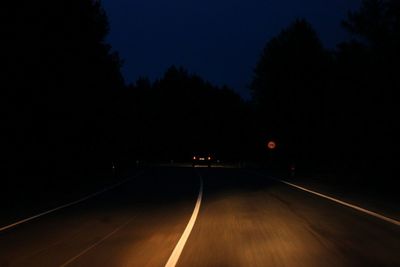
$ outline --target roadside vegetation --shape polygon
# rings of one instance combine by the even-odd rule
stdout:
[[[333,51],[323,47],[312,25],[304,19],[298,19],[267,43],[255,65],[254,76],[248,78],[253,99],[245,102],[233,89],[226,86],[216,86],[179,66],[172,66],[155,82],[144,77],[132,84],[125,84],[120,71],[122,61],[105,40],[109,29],[106,15],[99,1],[86,0],[35,1],[14,2],[8,0],[1,12],[4,48],[1,52],[3,69],[1,84],[0,166],[3,191],[38,188],[58,180],[95,181],[100,177],[113,177],[113,165],[123,169],[134,165],[137,160],[153,160],[188,159],[193,151],[208,150],[225,159],[263,163],[273,160],[274,166],[284,170],[294,163],[301,172],[322,171],[340,173],[350,173],[360,177],[394,182],[393,132],[395,125],[394,90],[399,88],[399,78],[396,66],[400,60],[400,4],[394,0],[364,0],[359,10],[349,14],[343,21],[343,26],[354,35],[354,39],[341,43]],[[277,148],[273,155],[265,148],[267,140],[276,140]]]

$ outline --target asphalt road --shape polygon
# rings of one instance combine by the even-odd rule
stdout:
[[[400,227],[358,211],[253,173],[238,169],[210,168],[153,168],[145,171],[125,184],[88,200],[0,232],[0,267],[19,266],[39,267],[54,266],[97,266],[101,267],[124,266],[165,266],[187,227],[195,206],[199,201],[200,176],[204,185],[200,209],[182,252],[178,257],[177,266],[213,266],[217,267],[248,266],[400,266]]]

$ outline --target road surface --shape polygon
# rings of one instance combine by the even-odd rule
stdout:
[[[220,267],[243,266],[400,266],[400,227],[396,225],[351,208],[292,187],[253,172],[237,169],[211,168],[151,168],[120,186],[94,197],[0,232],[0,267],[21,266],[37,267],[56,266],[97,266],[101,267],[124,266],[167,266],[179,266],[183,267],[210,266]]]

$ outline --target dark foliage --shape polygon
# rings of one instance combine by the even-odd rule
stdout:
[[[359,11],[350,13],[342,25],[355,35],[356,39],[339,45],[335,51],[327,52],[322,46],[311,26],[305,20],[298,20],[267,44],[255,69],[255,75],[251,86],[262,132],[266,136],[271,136],[281,142],[283,152],[280,161],[285,165],[294,160],[305,171],[336,171],[364,178],[380,178],[389,180],[394,177],[393,144],[393,133],[396,126],[394,91],[399,88],[399,77],[397,72],[399,59],[400,35],[400,7],[397,1],[365,0]]]
[[[398,63],[400,59],[399,49],[400,45],[400,6],[398,1],[390,0],[364,0],[359,11],[351,13],[343,23],[346,29],[354,33],[358,40],[339,45],[337,52],[336,82],[335,86],[342,96],[342,111],[338,112],[342,118],[343,128],[347,129],[347,141],[345,145],[349,148],[349,152],[344,156],[348,158],[348,170],[355,170],[373,177],[394,178],[394,154],[393,137],[394,131],[398,126],[398,121],[395,117],[395,92],[399,87]]]
[[[111,131],[109,121],[114,91],[123,87],[123,82],[119,70],[120,62],[117,55],[110,51],[110,46],[105,43],[104,39],[108,31],[107,19],[98,1],[83,0],[59,1],[8,1],[5,6],[2,27],[2,43],[6,46],[1,50],[3,70],[1,82],[1,112],[2,116],[1,133],[1,165],[7,177],[21,179],[25,177],[38,177],[56,180],[60,177],[78,177],[85,175],[100,173],[106,162],[111,162],[109,140]]]
[[[214,86],[195,75],[190,74],[182,68],[177,68],[173,66],[166,71],[164,77],[152,84],[145,78],[139,80],[128,88],[122,97],[125,102],[120,113],[125,115],[124,123],[118,123],[124,128],[119,130],[129,144],[121,143],[121,148],[125,149],[126,156],[135,157],[140,159],[181,160],[189,160],[194,152],[209,152],[225,159],[239,159],[247,153],[250,145],[251,136],[249,135],[251,123],[250,108],[241,98],[230,89],[226,87],[219,88]],[[137,127],[132,128],[130,121],[134,121]]]
[[[108,30],[107,19],[99,1],[89,0],[60,0],[56,1],[7,1],[1,11],[2,44],[1,61],[4,70],[1,75],[1,88],[0,163],[5,179],[16,181],[33,181],[37,184],[39,178],[46,182],[55,181],[60,178],[110,176],[112,163],[121,164],[138,160],[188,160],[194,152],[211,152],[221,159],[265,161],[286,169],[292,161],[304,170],[334,170],[365,174],[381,174],[386,177],[393,177],[392,133],[395,127],[394,90],[399,88],[398,70],[400,39],[400,6],[396,0],[365,0],[359,11],[351,13],[342,25],[358,38],[339,45],[335,51],[326,51],[312,27],[306,20],[297,20],[266,44],[256,68],[251,86],[254,106],[245,102],[228,87],[217,87],[181,68],[170,67],[161,79],[154,82],[142,77],[133,85],[125,86],[120,71],[120,59],[105,41]],[[266,141],[275,139],[278,145],[275,152],[267,151]]]
[[[330,65],[330,56],[324,49],[311,25],[304,20],[297,20],[287,29],[282,31],[279,35],[268,42],[255,69],[255,75],[251,87],[255,104],[260,117],[259,122],[266,139],[270,138],[278,141],[283,156],[282,160],[309,163],[316,159],[317,147],[316,142],[325,142],[321,136],[326,114],[324,109],[327,96],[328,80],[328,72]]]

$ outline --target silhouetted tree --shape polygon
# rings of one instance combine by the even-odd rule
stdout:
[[[208,152],[213,153],[224,159],[237,159],[245,157],[249,154],[251,137],[250,133],[249,108],[233,90],[225,86],[221,88],[210,84],[197,75],[191,74],[183,68],[172,66],[165,73],[162,78],[152,84],[146,79],[139,79],[135,84],[130,86],[124,95],[129,99],[125,104],[127,112],[126,125],[134,125],[138,127],[125,127],[124,132],[128,133],[126,137],[131,147],[131,156],[150,159],[161,159],[190,160],[193,152]]]
[[[342,22],[342,25],[350,32],[361,37],[370,45],[377,49],[382,48],[396,48],[398,44],[399,40],[400,23],[399,19],[400,15],[400,2],[393,0],[364,0],[359,10],[354,12],[349,12],[347,19]]]
[[[260,116],[260,123],[263,128],[264,142],[269,138],[276,138],[280,144],[280,149],[285,149],[286,156],[298,161],[312,156],[308,153],[317,147],[320,132],[325,114],[324,107],[329,61],[329,56],[323,47],[315,31],[307,21],[301,19],[296,21],[274,38],[268,42],[264,49],[255,69],[251,88],[256,108]]]
[[[2,75],[2,113],[6,115],[1,126],[2,143],[6,149],[2,151],[2,160],[12,176],[29,176],[38,175],[38,177],[77,176],[81,173],[95,173],[105,166],[105,162],[110,162],[107,155],[111,148],[111,115],[115,90],[122,89],[123,81],[120,72],[120,61],[117,54],[113,53],[105,40],[108,29],[107,19],[99,1],[87,0],[63,0],[59,1],[6,1],[2,26],[4,30],[3,43],[7,46],[2,52],[2,67],[6,70]]]
[[[397,65],[399,60],[400,34],[400,6],[398,1],[386,0],[365,0],[358,11],[349,13],[348,18],[343,22],[343,26],[358,38],[354,41],[340,44],[337,53],[337,70],[336,87],[338,92],[337,98],[343,99],[340,115],[343,128],[347,128],[346,137],[341,138],[348,149],[346,155],[349,167],[370,176],[378,174],[387,177],[393,176],[393,162],[392,137],[397,119],[395,115],[394,91],[400,87],[400,79],[397,73]]]

